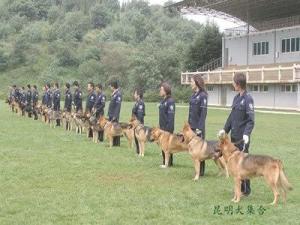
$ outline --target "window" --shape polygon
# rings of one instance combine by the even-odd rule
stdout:
[[[268,86],[266,85],[260,85],[260,92],[268,92]]]
[[[258,92],[259,90],[259,86],[257,85],[250,85],[250,91],[253,92]]]
[[[212,85],[207,85],[207,91],[211,91],[210,92],[214,91],[214,86]]]
[[[264,55],[269,54],[269,42],[260,42],[256,43],[253,43],[253,55]]]
[[[296,46],[295,47],[296,41],[296,40],[297,39],[293,38],[291,40],[291,52],[295,52]]]
[[[283,39],[282,42],[282,53],[285,53],[286,51],[286,39]]]
[[[297,84],[293,84],[292,87],[292,92],[298,92],[298,88]]]
[[[281,48],[282,53],[291,52],[299,52],[300,50],[300,38],[291,38],[287,39],[283,39],[281,45],[282,45]]]
[[[254,43],[253,46],[253,55],[257,55],[257,43]]]
[[[296,92],[298,91],[298,87],[297,84],[284,84],[286,85],[281,85],[281,92],[288,92],[286,93],[292,92]]]
[[[268,92],[268,85],[250,85],[249,88],[250,91],[253,92]]]

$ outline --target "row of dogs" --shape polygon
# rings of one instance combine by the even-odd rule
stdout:
[[[55,123],[56,119],[60,119],[67,130],[76,130],[77,134],[85,131],[88,135],[90,130],[92,130],[93,136],[92,141],[98,143],[98,131],[104,131],[104,137],[109,143],[110,149],[113,144],[113,138],[117,136],[123,136],[127,138],[129,147],[133,147],[133,141],[135,137],[138,141],[140,151],[139,156],[143,157],[145,153],[145,146],[147,142],[155,142],[165,154],[165,164],[160,166],[163,168],[168,168],[170,155],[179,152],[187,152],[191,155],[195,170],[195,175],[193,180],[199,180],[200,170],[200,162],[204,160],[213,160],[219,169],[219,175],[223,174],[227,177],[232,176],[234,179],[234,198],[231,200],[236,203],[240,201],[242,194],[240,189],[242,180],[259,176],[263,177],[272,190],[274,198],[272,205],[276,205],[281,194],[285,203],[287,191],[292,190],[292,187],[284,173],[282,161],[269,156],[249,154],[239,150],[231,141],[227,134],[218,134],[218,141],[207,141],[202,139],[195,134],[187,122],[185,123],[180,134],[173,134],[162,130],[156,127],[152,128],[145,126],[139,122],[136,118],[132,117],[128,123],[119,123],[111,122],[102,116],[94,123],[91,122],[90,117],[82,113],[78,113],[62,112],[58,113],[44,106],[40,105],[35,108],[43,121],[50,124],[50,127],[55,127]],[[19,112],[15,104],[13,111]]]

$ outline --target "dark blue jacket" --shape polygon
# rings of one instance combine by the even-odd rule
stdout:
[[[232,110],[228,118],[224,128],[225,132],[228,133],[231,131],[231,137],[236,140],[241,140],[244,134],[250,136],[252,131],[254,127],[254,104],[253,99],[250,94],[245,91],[243,95],[241,97],[240,94],[239,94],[235,96],[233,102],[232,106]]]
[[[162,100],[161,101],[159,107],[159,123],[160,129],[173,133],[174,131],[175,110],[175,102],[172,97],[167,97]]]
[[[48,108],[52,108],[52,93],[50,89],[48,89],[45,94],[45,104]]]
[[[60,109],[60,97],[61,99],[60,91],[59,89],[55,89],[53,93],[53,110],[55,111],[59,111]]]
[[[190,98],[189,107],[189,113],[188,122],[194,132],[197,129],[201,130],[201,136],[204,140],[205,136],[205,122],[207,114],[207,110],[208,98],[207,93],[203,91],[198,91],[193,94]]]
[[[144,123],[145,109],[145,105],[143,100],[141,99],[135,103],[132,110],[132,115],[136,117],[143,125]]]
[[[96,101],[96,95],[94,91],[93,91],[89,93],[87,97],[85,112],[87,113],[91,113],[94,105]]]
[[[68,111],[66,112],[71,112],[72,106],[72,94],[70,90],[68,88],[65,93],[65,97],[64,110]]]
[[[43,94],[42,99],[42,104],[44,105],[48,104],[47,103],[46,99],[47,101],[46,97],[47,93],[46,90]]]
[[[26,103],[26,92],[22,90],[20,93],[20,101],[24,106]]]
[[[74,103],[76,112],[79,112],[77,111],[82,110],[82,93],[80,89],[76,89],[74,93]]]
[[[103,115],[104,115],[104,110],[106,101],[106,97],[103,92],[99,93],[96,97],[96,101],[94,105],[94,109],[96,114],[96,118],[98,118]]]
[[[110,105],[109,103],[108,116],[110,121],[118,122],[119,120],[120,113],[122,100],[122,95],[120,91],[118,90],[116,90],[113,94],[111,98]]]
[[[27,105],[30,105],[32,100],[32,94],[31,90],[27,90],[26,97],[26,101]]]
[[[39,94],[37,90],[34,90],[32,93],[32,101],[34,105],[36,105],[38,101],[39,97]]]

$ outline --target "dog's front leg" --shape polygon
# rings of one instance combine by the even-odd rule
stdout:
[[[163,151],[165,155],[164,165],[161,165],[161,168],[167,168],[169,164],[170,153],[167,151]]]
[[[195,181],[199,180],[200,172],[200,161],[197,159],[193,159],[194,163],[195,171],[195,176],[193,180]]]
[[[142,141],[139,141],[138,144],[139,144],[140,156],[143,157],[144,157],[145,145],[146,144]]]
[[[240,178],[236,178],[234,179],[235,185],[235,189],[234,193],[235,191],[235,197],[234,195],[233,201],[234,203],[238,203],[240,201],[241,193],[241,180]]]

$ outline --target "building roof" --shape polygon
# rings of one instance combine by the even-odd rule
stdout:
[[[205,8],[207,11],[211,10],[214,12],[218,12],[222,14],[226,14],[230,17],[231,16],[248,23],[259,30],[278,28],[285,26],[297,25],[300,24],[300,0],[233,0],[184,0],[171,5],[170,7],[176,7],[179,9],[197,9],[201,11]],[[293,24],[285,24],[288,22]]]

